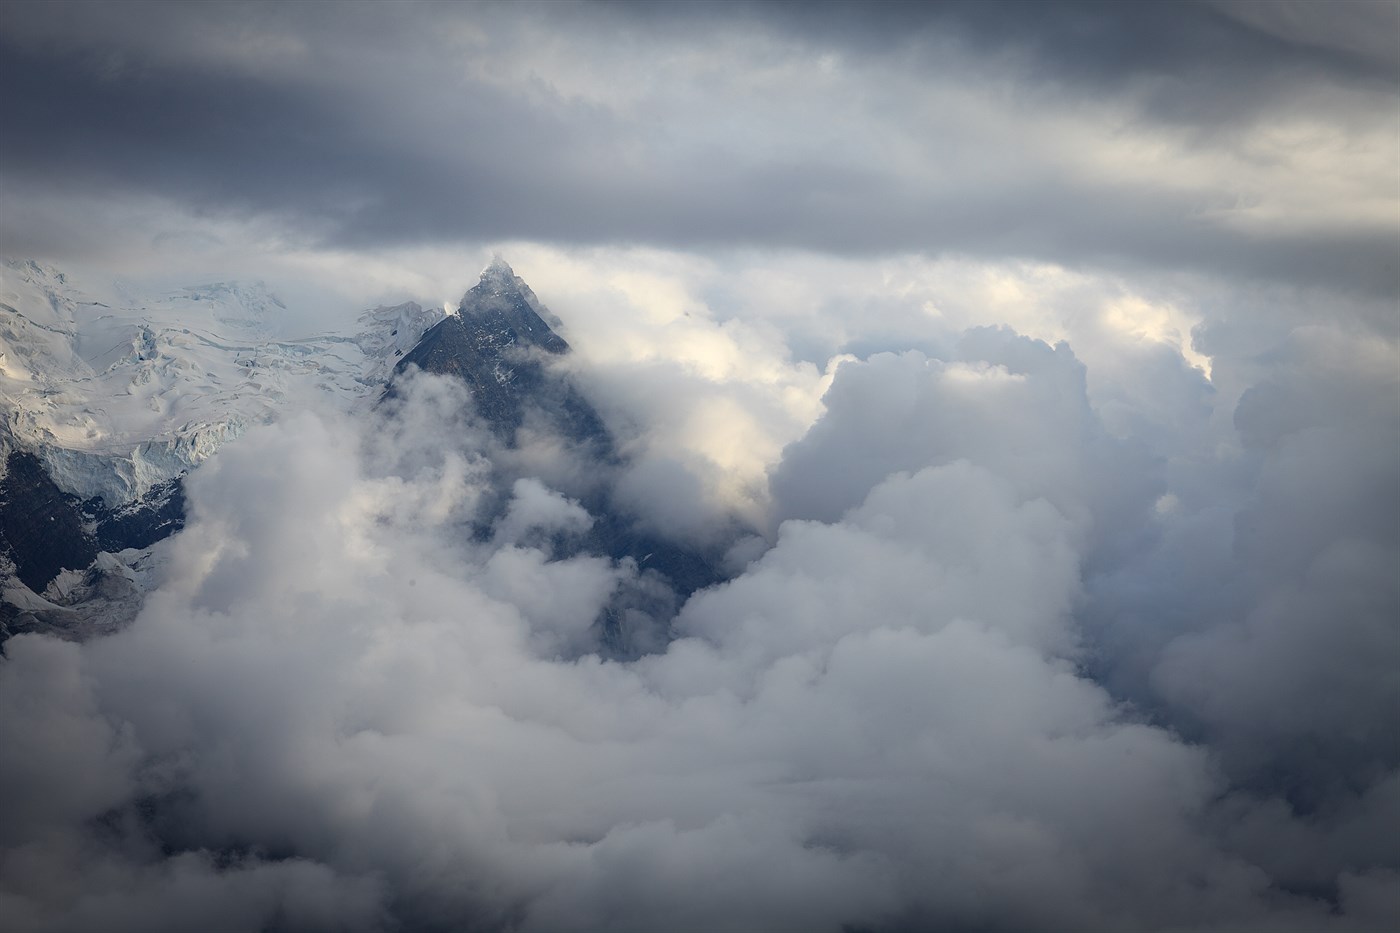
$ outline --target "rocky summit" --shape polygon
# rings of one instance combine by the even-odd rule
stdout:
[[[613,498],[612,478],[627,465],[599,414],[558,364],[571,347],[547,322],[557,321],[510,266],[497,257],[464,296],[456,311],[425,333],[421,341],[398,364],[385,397],[393,399],[402,380],[419,371],[459,378],[468,385],[477,414],[506,448],[515,448],[522,426],[572,450],[575,460],[587,466],[590,480],[563,491],[576,498],[594,519],[587,533],[555,545],[557,558],[588,553],[637,564],[640,584],[620,588],[601,620],[609,646],[626,655],[638,649],[637,631],[663,625],[687,595],[718,580],[722,555],[684,546],[640,529]],[[507,504],[513,483],[522,476],[519,466],[496,464],[493,481],[495,508],[488,507],[478,519],[478,534],[485,538]]]
[[[569,345],[544,320],[545,311],[534,294],[503,260],[496,258],[481,275],[479,283],[466,293],[456,310],[427,331],[417,345],[396,364],[396,378],[412,369],[459,378],[469,387],[478,413],[501,439],[509,443],[523,423],[528,409],[544,417],[551,429],[573,443],[592,442],[607,446],[607,432],[596,412],[567,379],[549,371],[549,361],[570,351]]]
[[[516,481],[534,476],[521,431],[546,447],[568,449],[583,478],[559,488],[591,515],[588,531],[552,543],[555,559],[588,553],[635,565],[634,583],[620,587],[599,621],[609,648],[626,655],[653,646],[682,599],[719,578],[720,555],[692,549],[641,529],[614,499],[613,486],[627,464],[599,414],[561,364],[571,347],[554,329],[559,323],[512,268],[498,257],[445,317],[410,303],[361,314],[358,332],[292,339],[278,338],[272,313],[282,306],[269,292],[235,286],[192,288],[122,309],[78,292],[56,271],[32,263],[6,265],[0,351],[11,364],[0,384],[8,411],[0,431],[0,638],[21,631],[46,630],[76,638],[121,622],[139,607],[139,591],[153,545],[184,527],[184,475],[252,425],[272,421],[310,386],[362,417],[374,400],[393,402],[418,372],[462,380],[474,414],[492,439],[490,490],[472,533],[486,539],[508,507]],[[129,414],[118,404],[134,397],[143,403]],[[395,418],[392,404],[380,413]]]

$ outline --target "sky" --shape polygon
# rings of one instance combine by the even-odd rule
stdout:
[[[627,455],[607,481],[632,520],[653,533],[728,552],[729,581],[691,596],[640,658],[607,660],[589,623],[619,587],[642,586],[636,567],[550,549],[594,521],[570,491],[583,461],[542,437],[514,453],[490,446],[460,385],[425,376],[391,410],[364,417],[310,406],[231,444],[189,476],[189,527],[164,547],[165,577],[128,629],[80,644],[27,634],[9,641],[0,671],[0,795],[25,804],[0,820],[0,916],[14,929],[304,929],[652,930],[1387,929],[1400,916],[1400,476],[1400,3],[1090,3],[88,4],[7,0],[0,9],[0,254],[160,287],[233,278],[264,281],[286,300],[286,334],[336,330],[379,302],[454,303],[494,253],[504,257],[562,321],[571,372]],[[492,463],[521,475],[489,541],[464,531],[489,497]]]

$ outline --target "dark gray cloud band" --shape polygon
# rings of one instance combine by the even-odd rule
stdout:
[[[1084,137],[1085,153],[1127,131],[1186,133],[1185,157],[1237,156],[1238,137],[1269,118],[1318,117],[1319,102],[1294,104],[1300,89],[1323,87],[1354,111],[1394,97],[1394,68],[1365,56],[1285,40],[1210,7],[1141,5],[833,5],[537,7],[513,17],[505,7],[344,7],[330,20],[310,4],[283,14],[262,6],[131,6],[13,6],[0,29],[0,80],[12,90],[11,129],[0,143],[4,199],[42,218],[45,200],[153,195],[210,217],[271,218],[301,243],[342,248],[519,238],[567,244],[640,244],[687,249],[738,246],[792,247],[855,255],[907,251],[1203,271],[1388,293],[1398,286],[1396,226],[1359,221],[1241,226],[1230,219],[1241,199],[1232,177],[1117,180],[1044,155],[1036,126],[1017,134],[1013,114],[960,115],[944,125],[899,95],[948,83],[1002,82],[1022,106],[1072,109],[1085,100],[1118,100],[1130,122]],[[833,88],[765,90],[716,82],[711,72],[792,68],[825,55],[867,70]],[[636,59],[636,86],[623,86],[607,71],[600,96],[527,75],[552,42],[585,64]],[[4,229],[6,246],[57,242],[82,220],[68,206],[48,219],[53,231]],[[714,65],[648,73],[679,51],[712,49]],[[941,153],[992,143],[1013,148],[986,164]],[[823,94],[863,94],[868,107],[834,106],[823,126]],[[993,140],[958,140],[983,118],[1003,123]],[[934,160],[922,169],[898,153],[913,142]],[[892,66],[904,77],[904,90],[870,83]],[[797,101],[810,108],[810,119],[777,120]],[[751,33],[766,51],[724,44]],[[473,33],[465,45],[444,39],[455,29]],[[496,75],[518,65],[527,77]]]

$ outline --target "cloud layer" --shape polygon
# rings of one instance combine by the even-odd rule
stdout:
[[[600,661],[594,617],[635,568],[588,556],[552,560],[550,535],[584,528],[590,517],[537,480],[520,481],[490,541],[469,533],[487,490],[486,438],[458,385],[428,376],[368,423],[310,413],[247,435],[189,478],[190,526],[167,545],[167,576],[130,629],[80,646],[27,635],[8,642],[3,674],[7,799],[34,800],[3,822],[3,912],[17,928],[232,928],[731,929],[1133,928],[1375,929],[1396,917],[1400,861],[1391,835],[1400,787],[1394,738],[1396,619],[1393,449],[1371,442],[1396,424],[1394,371],[1338,332],[1299,333],[1235,406],[1241,453],[1197,463],[1192,431],[1115,438],[1089,402],[1085,367],[1070,349],[986,327],[967,331],[942,358],[915,351],[848,360],[836,369],[818,419],[773,471],[773,538],[733,580],[692,597],[673,622],[670,644],[631,662]],[[1310,409],[1289,394],[1308,385]]]
[[[1400,926],[1400,318],[1396,316],[1400,141],[1395,3],[989,4],[358,4],[30,4],[13,0],[0,19],[0,79],[9,92],[0,149],[0,251],[185,286],[211,272],[267,279],[287,301],[286,337],[336,327],[374,301],[454,301],[496,246],[563,320],[570,377],[601,413],[626,460],[605,470],[539,433],[511,452],[480,425],[460,384],[423,376],[371,415],[308,409],[233,443],[188,478],[189,525],[160,548],[164,577],[128,629],[81,644],[22,634],[0,659],[0,924],[9,929],[937,930],[988,929],[1376,930]],[[675,606],[636,565],[571,550],[598,520],[578,500],[602,481],[638,528],[725,557],[728,580]],[[624,659],[594,622],[621,594],[650,609]]]
[[[0,250],[66,260],[98,257],[134,265],[143,251],[224,255],[308,248],[372,252],[396,246],[519,239],[566,244],[637,244],[704,250],[738,245],[866,255],[911,251],[1137,268],[1166,268],[1326,285],[1376,294],[1395,289],[1396,57],[1372,37],[1396,29],[1392,4],[1349,5],[1348,15],[1319,18],[1302,5],[1191,5],[1171,11],[1053,5],[884,5],[880,12],[818,4],[545,6],[355,5],[330,16],[314,5],[202,4],[198,8],[15,3],[0,30],[5,85],[14,89],[4,141],[6,219]]]

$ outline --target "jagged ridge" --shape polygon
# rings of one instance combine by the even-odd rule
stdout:
[[[415,366],[422,371],[461,378],[471,390],[477,412],[501,439],[510,442],[523,423],[527,405],[549,415],[556,429],[574,444],[589,441],[611,446],[600,417],[567,379],[553,376],[547,371],[547,359],[569,353],[569,344],[555,333],[538,311],[543,310],[530,290],[499,257],[482,274],[479,283],[465,294],[457,310],[426,332],[420,341],[394,368],[397,376]]]
[[[298,341],[250,340],[235,344],[200,336],[201,353],[226,354],[239,371],[235,391],[258,390],[265,373],[341,371],[343,347],[354,347],[364,362],[353,384],[369,388],[378,372],[390,376],[383,398],[395,396],[398,382],[415,369],[460,379],[468,386],[477,413],[504,447],[514,449],[523,426],[563,442],[599,481],[573,493],[594,518],[593,526],[555,556],[588,553],[635,561],[643,575],[635,585],[617,593],[600,620],[607,641],[619,654],[645,650],[629,639],[628,626],[665,625],[680,599],[718,579],[719,558],[639,531],[612,503],[611,480],[625,464],[600,416],[557,363],[571,348],[550,326],[559,323],[503,260],[495,260],[453,313],[433,324],[436,313],[412,304],[376,309],[360,318],[365,328],[356,336],[327,335]],[[75,599],[100,591],[99,553],[145,548],[177,531],[184,522],[183,470],[204,457],[154,457],[173,441],[130,439],[126,455],[65,447],[40,433],[19,437],[0,424],[0,454],[8,471],[0,482],[0,554],[14,565],[14,577],[35,593],[44,593],[63,571],[88,571]],[[11,264],[6,268],[24,275],[15,299],[46,295],[52,307],[64,309],[43,344],[27,336],[34,323],[12,305],[4,308],[10,347],[40,349],[19,355],[28,370],[7,372],[5,388],[11,399],[51,398],[55,388],[72,397],[78,413],[86,412],[83,392],[99,391],[105,382],[141,377],[181,359],[176,352],[192,331],[142,317],[139,327],[119,318],[109,324],[109,307],[72,298],[62,275],[36,266]],[[95,308],[105,351],[111,335],[139,334],[132,352],[107,352],[100,375],[91,367],[95,357],[76,355],[86,322]],[[93,492],[63,487],[94,472],[93,462],[103,458],[131,468],[135,482],[91,484]],[[220,286],[182,292],[180,300],[211,304],[230,294],[251,302],[236,286]],[[507,507],[514,476],[502,465],[494,478],[499,509]],[[238,420],[201,427],[214,446],[237,433]],[[219,320],[249,330],[248,321],[219,304]],[[25,610],[17,604],[0,608],[5,631]],[[214,379],[199,404],[225,407]],[[500,510],[479,517],[478,533],[487,535]],[[57,588],[69,595],[74,577],[64,577]],[[138,468],[155,465],[153,475],[141,480]],[[96,489],[122,491],[113,501]],[[272,304],[258,299],[259,313]],[[353,397],[354,387],[335,387]],[[391,354],[402,356],[390,371]],[[248,399],[265,406],[265,396]]]
[[[527,420],[566,443],[600,477],[612,476],[625,463],[598,413],[554,363],[571,350],[567,342],[554,332],[544,317],[549,313],[507,263],[497,257],[465,295],[457,311],[429,330],[394,369],[397,378],[415,369],[461,379],[470,389],[476,411],[502,443],[510,447]],[[719,580],[719,556],[691,549],[642,531],[616,508],[608,483],[578,491],[580,502],[595,519],[589,531],[555,552],[560,556],[581,553],[605,554],[616,560],[632,559],[649,579],[660,577],[677,600]],[[629,614],[640,612],[659,622],[676,608],[644,588],[618,593],[602,619],[606,636],[620,653],[629,653],[624,623]],[[480,518],[479,534],[486,537],[491,523],[507,505],[513,476],[496,476],[496,507]],[[385,398],[397,394],[392,381]]]

